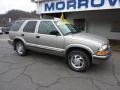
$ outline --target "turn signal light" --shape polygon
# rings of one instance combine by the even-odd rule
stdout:
[[[105,55],[109,53],[109,51],[100,51],[96,52],[96,55],[103,56],[101,55]]]

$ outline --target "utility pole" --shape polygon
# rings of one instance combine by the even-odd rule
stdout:
[[[10,17],[8,21],[10,22],[8,23],[11,23],[12,19]]]
[[[40,14],[40,19],[42,19],[42,14]]]

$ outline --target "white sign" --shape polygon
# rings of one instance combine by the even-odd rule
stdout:
[[[40,14],[47,13],[52,13],[67,12],[82,11],[92,10],[96,10],[111,9],[120,9],[120,0],[57,0],[55,1],[46,1],[39,4],[38,5],[37,13],[39,14],[42,13]]]

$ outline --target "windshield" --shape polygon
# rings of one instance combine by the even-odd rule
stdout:
[[[72,24],[66,23],[67,24],[60,22],[57,21],[55,22],[58,28],[59,28],[63,35],[74,34],[74,33],[78,33],[78,31]]]

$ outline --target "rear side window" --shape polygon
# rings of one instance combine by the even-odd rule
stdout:
[[[12,24],[14,25],[11,26],[10,31],[18,31],[23,23],[25,21],[18,21]]]
[[[38,21],[29,21],[24,28],[23,31],[24,32],[34,33],[37,22]]]

